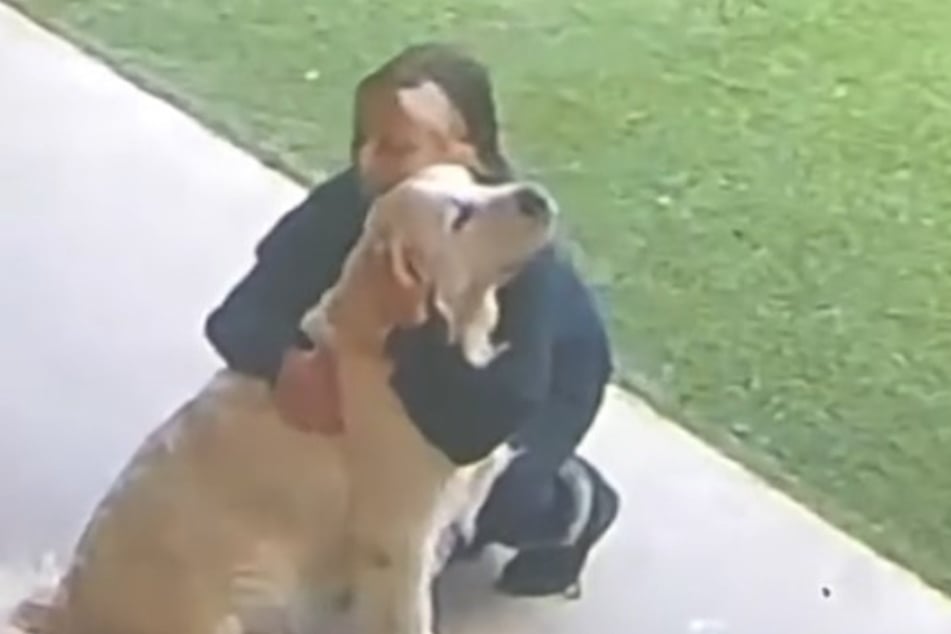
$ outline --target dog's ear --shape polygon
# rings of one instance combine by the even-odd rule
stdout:
[[[388,235],[374,242],[372,257],[376,258],[377,274],[381,301],[384,309],[394,324],[401,327],[412,327],[422,324],[428,318],[427,297],[431,283],[427,269],[422,260],[422,254],[395,235]]]
[[[447,323],[447,345],[458,345],[467,361],[478,368],[487,365],[506,349],[507,345],[496,345],[491,339],[498,322],[499,311],[494,286],[474,284],[451,257],[440,257],[439,253],[427,252],[414,246],[394,232],[384,232],[373,244],[373,254],[380,268],[377,276],[382,284],[379,294],[393,323],[401,327],[421,326],[429,316],[429,297],[432,296],[432,304]]]
[[[507,344],[497,344],[493,342],[493,334],[498,323],[499,311],[495,288],[487,285],[466,285],[461,288],[458,282],[450,279],[451,273],[448,267],[443,267],[437,275],[434,286],[434,304],[436,309],[445,320],[447,325],[448,344],[459,345],[465,359],[475,367],[485,367],[507,349]]]

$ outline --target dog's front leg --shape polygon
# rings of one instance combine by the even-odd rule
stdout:
[[[355,547],[354,572],[354,604],[355,616],[362,634],[433,634],[433,611],[430,591],[432,559],[430,555],[432,548],[422,540],[408,538],[404,535],[392,534],[383,539],[364,539]]]
[[[254,555],[234,568],[231,573],[230,586],[231,612],[219,627],[219,631],[228,632],[237,624],[239,634],[293,634],[297,631],[290,618],[290,600],[300,582],[297,563],[283,548],[264,542],[256,546]]]

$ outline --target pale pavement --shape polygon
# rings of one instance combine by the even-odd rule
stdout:
[[[49,551],[67,552],[91,507],[144,434],[204,382],[217,363],[200,334],[204,316],[249,264],[255,241],[302,191],[162,102],[147,95],[6,8],[0,7],[0,357],[4,366],[0,396],[0,613],[25,583],[20,576]],[[507,601],[491,594],[486,566],[460,570],[450,585],[452,633],[515,632],[634,634],[951,634],[951,607],[943,597],[828,526],[628,396],[614,392],[586,449],[622,489],[625,505],[620,522],[597,553],[580,603]]]

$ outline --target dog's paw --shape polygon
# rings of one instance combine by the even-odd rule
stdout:
[[[323,301],[322,301],[315,306],[311,308],[304,314],[299,323],[300,331],[312,342],[317,345],[329,339],[332,332],[332,328],[327,319],[327,310]]]
[[[27,634],[45,634],[53,631],[56,610],[52,601],[48,601],[37,597],[32,597],[23,601],[15,607],[9,619],[9,624],[17,631]]]
[[[479,337],[472,338],[465,338],[462,343],[464,355],[470,364],[477,368],[483,368],[489,365],[504,353],[509,350],[510,345],[507,341],[499,344],[494,344],[487,339]]]

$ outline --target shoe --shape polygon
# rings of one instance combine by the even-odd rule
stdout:
[[[504,594],[515,597],[540,597],[561,595],[569,599],[578,599],[581,595],[580,577],[592,549],[614,523],[619,513],[620,501],[618,494],[592,465],[577,457],[568,462],[562,475],[583,486],[571,486],[575,491],[590,491],[590,498],[575,502],[579,515],[579,528],[571,540],[562,545],[525,549],[518,553],[505,567],[496,585],[497,590]]]

